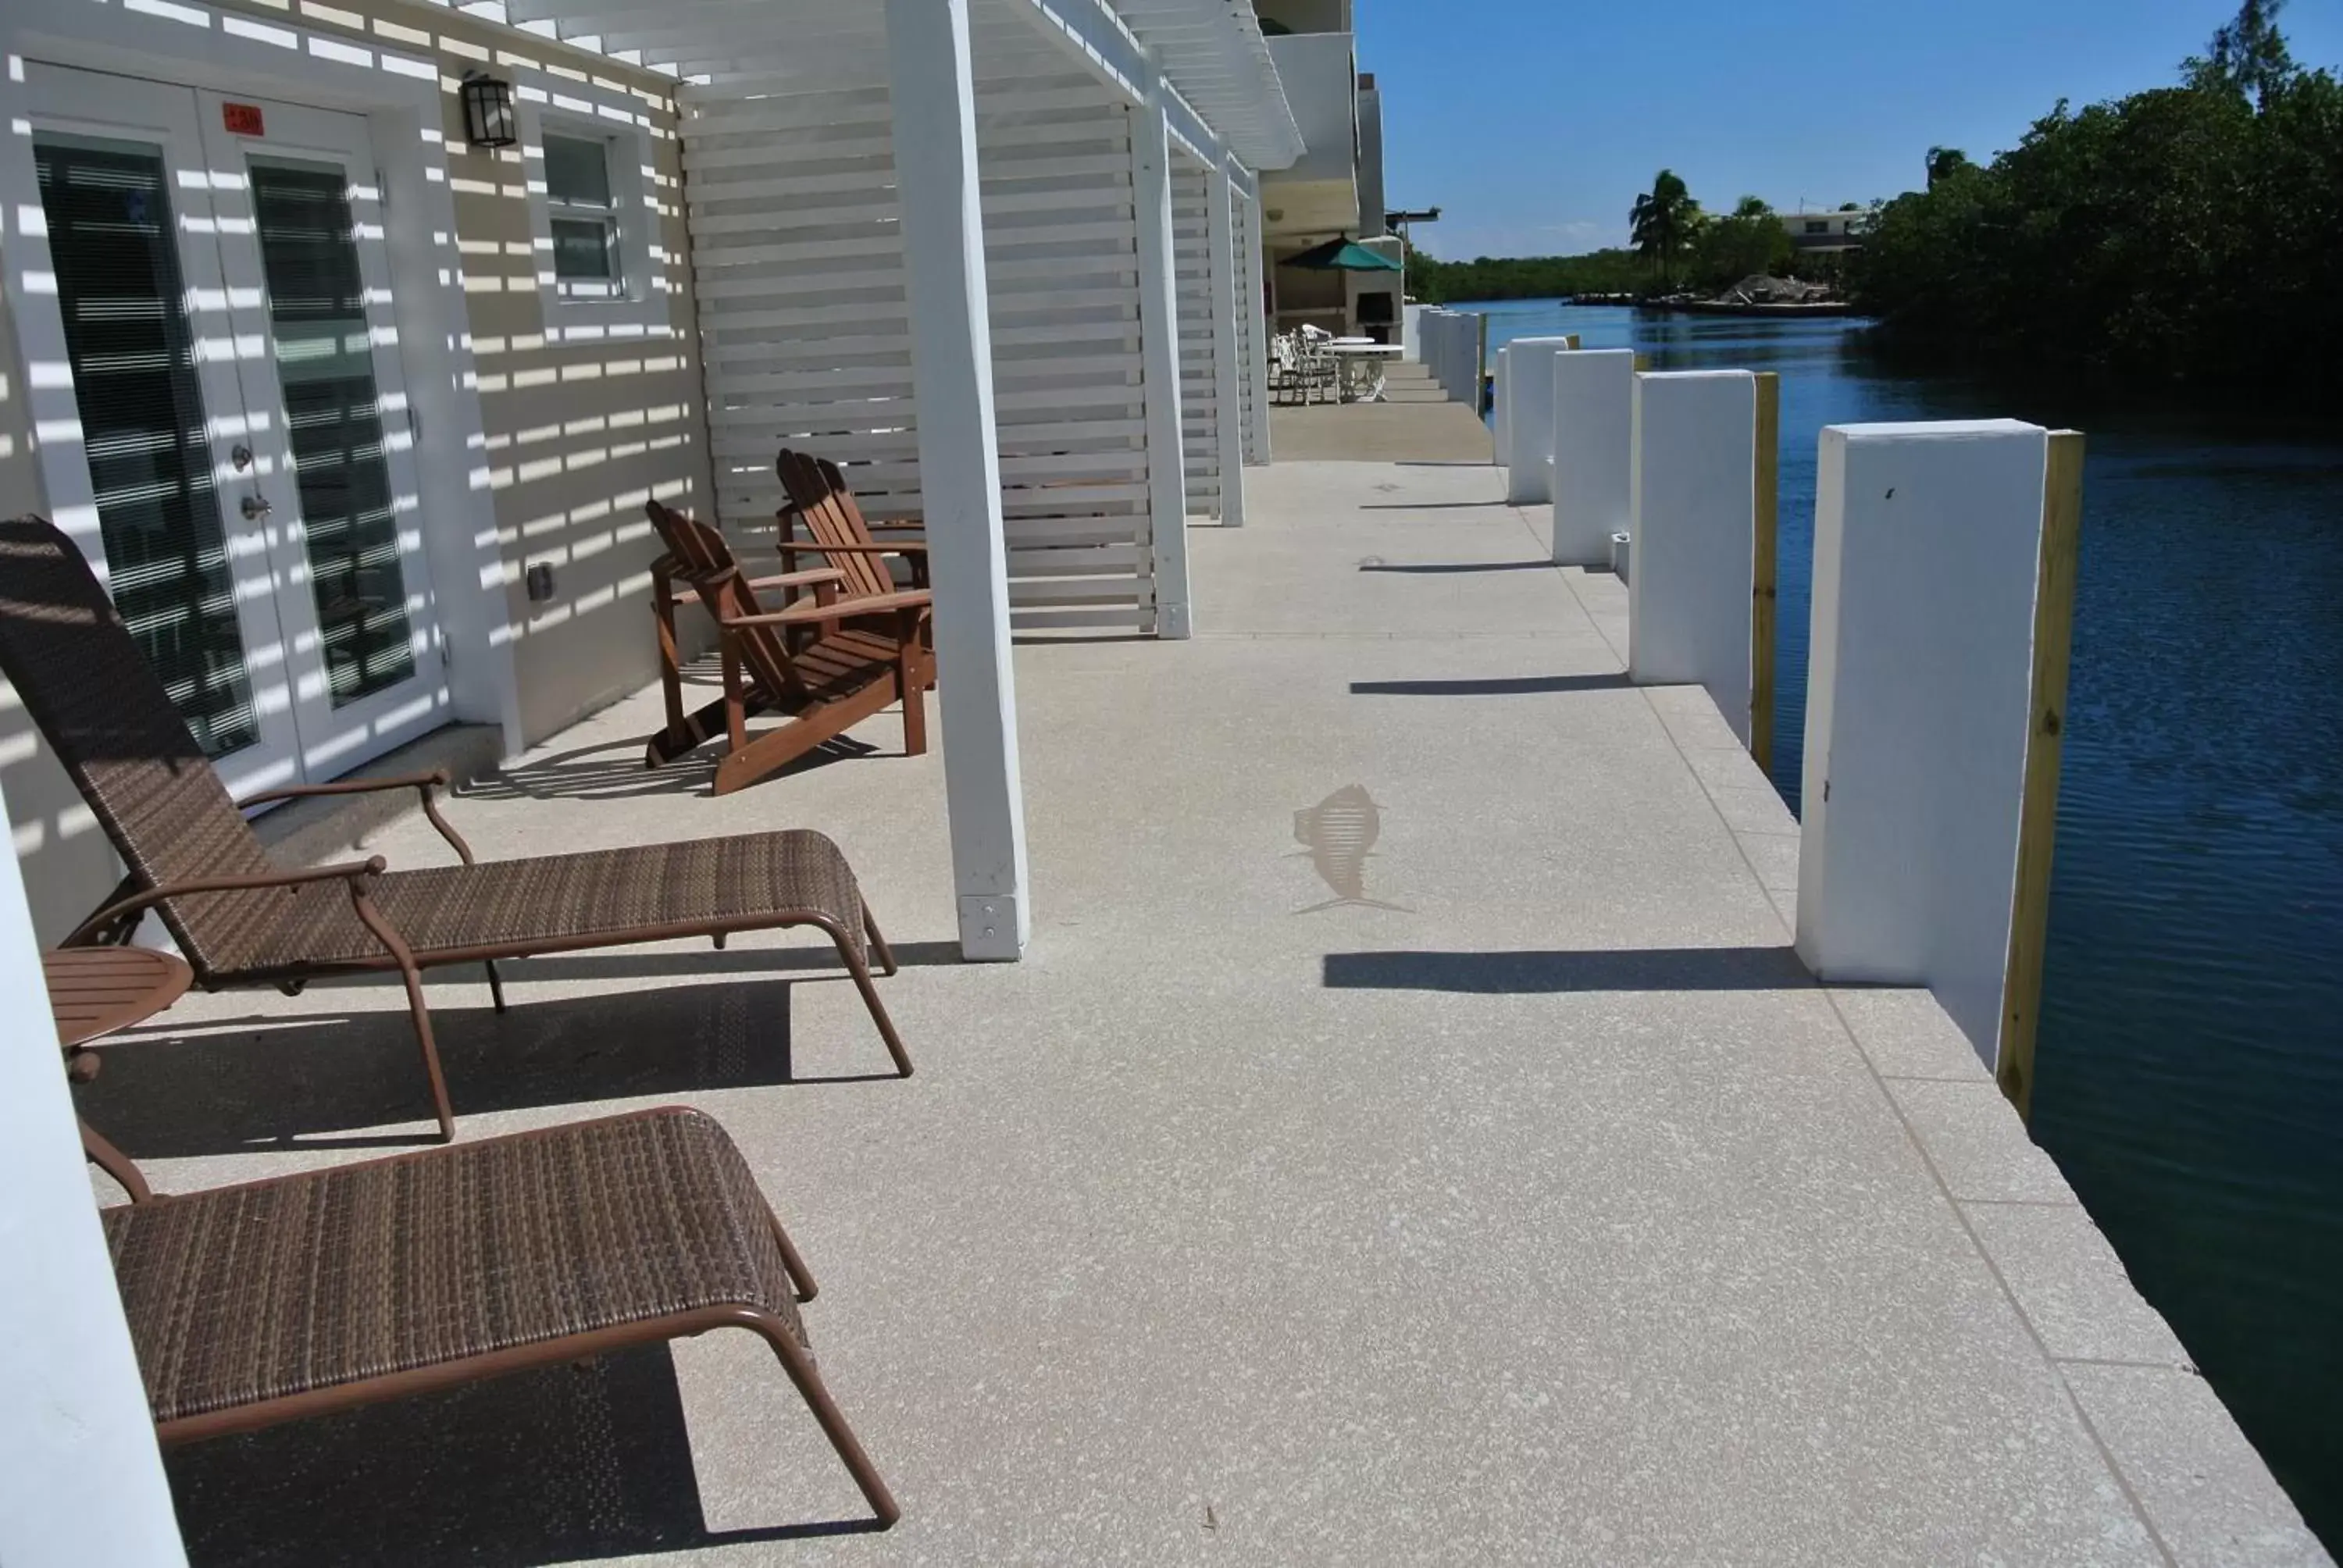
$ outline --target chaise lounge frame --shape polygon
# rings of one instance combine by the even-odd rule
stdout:
[[[159,915],[206,990],[266,983],[293,993],[321,975],[390,970],[401,976],[442,1140],[454,1139],[454,1118],[421,980],[425,968],[484,963],[496,1011],[506,1010],[497,960],[689,937],[722,941],[734,932],[810,925],[830,937],[901,1077],[912,1064],[871,980],[870,956],[891,977],[898,966],[841,851],[821,833],[801,829],[482,863],[436,808],[446,772],[281,788],[234,802],[77,548],[53,524],[31,517],[0,523],[0,666],[130,871],[121,890],[65,939],[65,946],[127,941],[148,910]],[[305,869],[277,867],[241,811],[276,799],[416,789],[428,820],[458,857],[459,866],[391,872],[383,856]]]
[[[819,1287],[737,1149],[717,1123],[696,1111],[672,1106],[178,1195],[149,1195],[100,1213],[160,1442],[169,1445],[236,1433],[731,1327],[750,1330],[768,1342],[884,1529],[900,1518],[899,1507],[820,1376],[798,1309]]]

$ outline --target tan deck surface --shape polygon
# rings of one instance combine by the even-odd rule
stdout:
[[[1544,566],[1544,518],[1504,507],[1490,467],[1289,463],[1252,474],[1252,528],[1194,532],[1197,639],[1029,645],[1017,655],[1036,931],[1023,964],[970,968],[956,958],[940,759],[903,759],[891,717],[857,734],[873,748],[715,801],[702,769],[640,769],[657,695],[635,697],[468,791],[450,814],[490,857],[805,823],[840,839],[909,965],[882,986],[920,1070],[897,1081],[853,995],[808,940],[691,944],[511,964],[504,1020],[472,974],[434,982],[452,1093],[467,1136],[660,1101],[698,1103],[732,1130],[824,1284],[806,1316],[830,1383],[906,1508],[891,1534],[841,1533],[859,1501],[768,1354],[734,1333],[183,1451],[172,1467],[197,1563],[2067,1563],[2315,1562],[2318,1550],[1959,1040],[1925,995],[1820,990],[1785,949],[1795,827],[1699,694],[1624,687],[1619,585]],[[427,1109],[396,988],[354,985],[189,999],[166,1030],[116,1046],[81,1103],[167,1191],[409,1144]],[[1360,787],[1380,815],[1371,859],[1349,861],[1300,814]],[[447,858],[413,818],[377,836],[395,865]]]
[[[1445,399],[1420,366],[1401,361],[1388,367],[1388,401],[1376,403],[1272,405],[1271,411],[1272,455],[1278,464],[1322,461],[1409,463],[1490,463],[1493,439],[1486,426],[1466,405]]]

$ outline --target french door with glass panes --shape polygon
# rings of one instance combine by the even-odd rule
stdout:
[[[79,417],[79,454],[52,452],[48,474],[57,517],[87,554],[197,739],[236,793],[339,773],[446,720],[446,680],[432,620],[375,163],[362,117],[28,63],[34,154],[55,290],[28,300],[27,355],[43,344],[58,349]]]

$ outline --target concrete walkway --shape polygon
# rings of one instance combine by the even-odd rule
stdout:
[[[890,1534],[833,1533],[859,1501],[766,1353],[733,1334],[184,1451],[173,1469],[196,1562],[1108,1563],[2115,1563],[2320,1561],[2284,1499],[1926,996],[1819,990],[1785,950],[1795,827],[1701,696],[1623,685],[1624,597],[1611,578],[1559,572],[1491,468],[1302,464],[1252,472],[1252,528],[1194,533],[1196,640],[1033,644],[1017,657],[1037,930],[1023,964],[957,965],[937,759],[901,759],[891,719],[858,736],[880,748],[715,801],[701,772],[638,768],[657,696],[637,697],[470,791],[451,814],[490,856],[804,823],[840,838],[909,966],[884,988],[920,1068],[896,1081],[851,993],[803,942],[638,950],[512,965],[513,1013],[495,1020],[478,984],[434,984],[464,1135],[688,1099],[732,1129],[823,1282],[807,1318],[833,1390],[905,1505]],[[173,1042],[117,1045],[82,1104],[169,1189],[241,1178],[420,1131],[421,1092],[395,989],[355,987],[193,1000]],[[413,819],[377,842],[396,865],[446,858]]]
[[[1387,463],[1459,462],[1487,465],[1493,455],[1493,435],[1469,406],[1446,399],[1419,365],[1399,361],[1387,370],[1389,401],[1375,403],[1273,405],[1271,409],[1272,454],[1279,466],[1300,462],[1332,461]]]

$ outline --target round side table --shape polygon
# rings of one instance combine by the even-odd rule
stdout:
[[[68,1074],[76,1081],[86,1082],[98,1072],[98,1057],[76,1048],[155,1016],[183,996],[193,982],[190,968],[175,955],[133,947],[92,947],[53,950],[43,954],[44,970],[60,1044],[65,1054]],[[153,1194],[134,1164],[84,1121],[78,1126],[86,1156],[123,1187],[136,1203],[148,1201]]]

